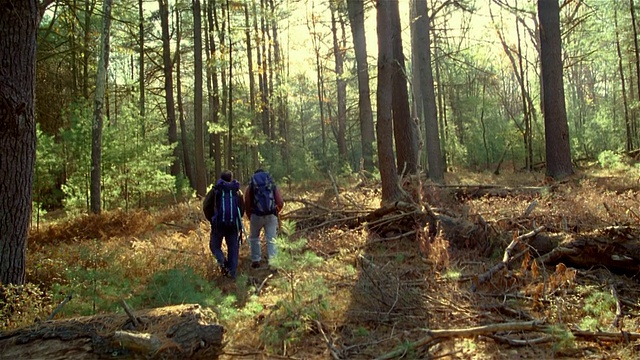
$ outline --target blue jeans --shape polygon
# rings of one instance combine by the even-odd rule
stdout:
[[[267,246],[267,254],[269,259],[272,259],[277,253],[277,249],[273,239],[275,239],[278,225],[278,220],[276,215],[268,215],[260,216],[252,213],[250,221],[250,233],[249,237],[251,252],[251,258],[253,262],[257,262],[261,260],[260,233],[263,227],[264,229]]]
[[[239,253],[239,244],[238,229],[234,226],[221,226],[213,224],[212,223],[210,241],[210,249],[216,259],[219,266],[228,270],[229,274],[232,278],[235,278],[237,272]],[[222,250],[222,240],[224,237],[227,247],[227,257],[225,260],[225,256]]]

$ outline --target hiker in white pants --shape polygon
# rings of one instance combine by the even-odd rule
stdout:
[[[278,213],[284,205],[282,197],[278,188],[269,174],[261,169],[257,169],[252,177],[251,182],[247,188],[244,199],[245,201],[245,211],[250,221],[249,242],[250,240],[252,267],[257,268],[261,266],[261,255],[260,232],[264,228],[265,235],[267,246],[267,253],[268,259],[272,259],[277,253],[277,249],[274,240],[277,235],[278,221]]]

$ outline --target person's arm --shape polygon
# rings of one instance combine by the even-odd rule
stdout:
[[[203,202],[203,212],[205,216],[206,219],[211,222],[213,216],[215,211],[215,192],[213,187],[207,194]]]
[[[281,211],[284,206],[284,202],[282,196],[280,192],[279,187],[276,187],[274,193],[274,199],[276,203],[276,208],[278,213]]]
[[[241,217],[244,215],[245,211],[245,203],[243,194],[242,190],[238,190],[238,204],[240,211],[240,215]]]
[[[246,189],[244,196],[244,209],[245,213],[249,219],[251,218],[252,210],[252,192],[251,185],[249,185]]]

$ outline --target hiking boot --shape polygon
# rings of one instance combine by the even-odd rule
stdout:
[[[260,267],[261,265],[259,261],[253,261],[251,265],[251,267],[255,269]]]
[[[226,267],[222,266],[220,268],[221,275],[224,277],[228,276],[229,275],[229,271]]]

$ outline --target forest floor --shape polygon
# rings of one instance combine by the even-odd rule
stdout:
[[[16,329],[37,317],[45,317],[71,289],[78,295],[57,317],[68,317],[118,310],[118,299],[127,297],[134,308],[194,300],[174,293],[187,290],[157,291],[158,272],[188,265],[208,283],[195,286],[233,298],[238,316],[224,316],[216,311],[226,330],[222,359],[628,359],[640,357],[640,285],[636,274],[616,274],[603,267],[576,268],[562,264],[552,267],[537,267],[534,252],[527,251],[482,283],[478,278],[503,259],[504,251],[513,239],[544,225],[543,233],[585,233],[612,226],[640,227],[640,181],[634,172],[581,171],[565,181],[550,184],[541,173],[447,173],[447,186],[434,185],[427,180],[410,179],[404,188],[425,205],[451,224],[439,224],[431,229],[415,218],[397,212],[367,223],[362,217],[380,207],[380,183],[342,180],[336,188],[329,182],[282,188],[288,202],[281,217],[296,221],[296,230],[289,239],[307,239],[305,248],[324,260],[316,266],[302,264],[299,271],[274,273],[265,266],[252,270],[247,242],[241,246],[239,276],[236,282],[219,275],[208,248],[208,226],[197,203],[175,205],[156,212],[111,213],[44,225],[30,235],[28,249],[28,282],[36,284],[39,300],[26,300],[21,317],[0,305],[0,330]],[[92,277],[70,268],[92,269]],[[215,307],[204,294],[203,305]],[[146,297],[133,296],[145,291]]]

